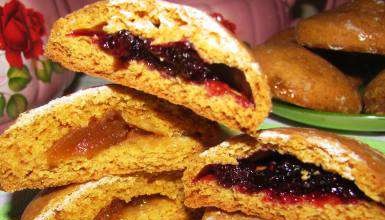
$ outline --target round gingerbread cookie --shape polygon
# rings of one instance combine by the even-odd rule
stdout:
[[[296,28],[296,36],[298,43],[311,47],[358,52],[385,54],[385,4],[384,0],[355,0],[347,3],[336,9],[319,14],[299,22]]]
[[[352,79],[343,73],[326,60],[309,50],[297,44],[295,41],[293,30],[288,30],[274,36],[265,44],[257,47],[254,51],[255,58],[258,61],[267,77],[273,96],[276,98],[302,107],[324,111],[351,113],[359,113],[361,110],[361,99],[356,84]]]

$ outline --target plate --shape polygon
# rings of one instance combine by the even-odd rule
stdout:
[[[283,118],[308,125],[323,128],[341,130],[350,131],[373,132],[385,132],[385,116],[372,115],[368,114],[348,114],[329,112],[323,112],[304,108],[276,100],[273,100],[273,109],[272,113]]]

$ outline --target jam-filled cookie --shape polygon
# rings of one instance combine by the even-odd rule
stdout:
[[[364,98],[363,97],[365,110],[366,113],[370,113],[382,115],[385,115],[385,70],[380,73],[369,83],[365,89]]]
[[[281,100],[303,107],[312,109],[332,112],[355,113],[359,113],[362,107],[360,95],[357,88],[352,79],[344,74],[330,63],[321,57],[296,43],[293,30],[288,30],[274,36],[266,43],[255,48],[254,53],[256,59],[262,67],[263,72],[267,75],[270,88],[274,97]]]
[[[83,182],[100,178],[105,175],[122,174],[145,171],[149,173],[184,169],[191,155],[200,151],[205,147],[218,143],[222,138],[222,134],[218,125],[203,118],[180,106],[176,106],[153,96],[120,86],[102,86],[79,91],[71,95],[54,100],[44,106],[32,110],[21,115],[13,125],[0,136],[0,186],[2,190],[13,191],[28,188],[42,188]]]
[[[75,185],[42,191],[27,207],[22,216],[21,220],[56,220],[60,219],[71,220],[113,220],[120,219],[124,220],[139,219],[175,219],[186,220],[190,219],[191,212],[183,206],[183,187],[180,179],[180,175],[172,174],[163,174],[158,176],[150,176],[142,175],[117,177],[119,176],[110,176],[104,177],[99,180]]]
[[[335,50],[340,50],[356,52],[361,52],[385,54],[385,0],[354,0],[347,3],[334,10],[324,12],[299,22],[296,28],[296,36],[299,43],[307,46]]]
[[[189,165],[183,177],[186,200],[184,204],[191,208],[206,207],[216,207],[229,212],[240,211],[248,215],[254,215],[268,219],[385,219],[385,156],[366,145],[349,138],[313,129],[291,128],[281,128],[260,131],[256,139],[246,136],[239,136],[228,140],[213,148],[208,149],[199,155],[194,162]]]
[[[165,99],[175,104],[182,105],[207,118],[221,123],[231,128],[254,134],[263,120],[268,114],[271,104],[269,90],[265,78],[248,49],[229,32],[211,17],[202,11],[190,7],[159,0],[128,0],[122,1],[110,0],[92,4],[57,21],[52,30],[46,49],[46,55],[71,70],[82,72],[95,76],[105,78],[112,81]]]

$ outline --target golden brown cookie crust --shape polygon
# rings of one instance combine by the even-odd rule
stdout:
[[[130,202],[128,207],[124,207],[119,214],[119,220],[133,220],[157,219],[161,219],[190,220],[198,219],[199,218],[194,218],[194,214],[184,206],[182,201],[173,200],[163,196],[142,196],[133,201]],[[138,204],[138,199],[140,200]]]
[[[204,215],[202,218],[202,220],[263,220],[260,218],[252,216],[248,216],[243,214],[239,212],[233,213],[228,213],[221,210],[216,209],[212,208],[207,208],[205,211]]]
[[[385,26],[385,2],[382,0],[355,0],[347,3],[334,10],[324,12],[299,22],[296,28],[296,37],[299,43],[306,46],[336,50],[381,54],[385,54],[385,31],[383,27]]]
[[[385,70],[380,73],[369,83],[365,89],[364,98],[363,97],[364,102],[365,110],[366,113],[370,113],[382,115],[385,115]]]
[[[357,141],[330,133],[313,129],[297,128],[280,128],[260,131],[256,139],[246,136],[239,136],[228,140],[200,154],[193,163],[188,166],[183,178],[186,197],[185,204],[193,208],[209,206],[214,206],[230,212],[239,211],[249,215],[257,215],[263,218],[283,219],[285,217],[289,219],[333,219],[337,216],[355,218],[362,215],[369,219],[385,219],[385,209],[383,205],[385,201],[384,191],[385,175],[383,171],[385,167],[384,155]],[[238,158],[245,158],[260,150],[274,150],[284,154],[291,154],[306,163],[311,163],[320,166],[325,170],[337,173],[346,179],[353,180],[358,187],[369,197],[375,201],[368,202],[364,201],[352,204],[326,204],[322,209],[312,204],[307,203],[295,204],[290,205],[266,202],[263,192],[251,195],[246,194],[219,186],[215,181],[202,181],[194,182],[193,180],[204,166],[210,164],[236,164]]]
[[[360,95],[357,88],[352,83],[350,79],[334,66],[324,59],[303,47],[295,43],[293,30],[289,30],[278,34],[266,43],[255,48],[254,53],[256,59],[260,64],[264,72],[268,78],[269,85],[274,97],[280,100],[303,107],[318,110],[332,112],[355,113],[359,113],[362,107]]]
[[[76,185],[73,185],[49,191],[44,191],[28,205],[22,216],[22,220],[42,219],[47,220],[53,219],[57,220],[61,219],[66,220],[88,219],[92,220],[99,213],[101,209],[108,206],[113,200],[117,199],[129,202],[133,198],[138,196],[153,195],[162,195],[181,204],[183,199],[183,187],[180,179],[180,174],[173,174],[162,174],[158,176],[141,175],[120,177],[116,176],[110,176],[104,177],[99,180]]]
[[[180,106],[176,106],[152,96],[127,88],[119,86],[103,86],[80,91],[71,95],[54,100],[46,105],[22,114],[11,127],[0,136],[0,185],[3,190],[12,191],[28,188],[43,188],[83,182],[98,179],[106,175],[114,175],[145,171],[150,173],[177,170],[183,170],[192,155],[222,139],[222,133],[218,125],[194,114],[193,112]],[[125,140],[100,152],[91,158],[81,157],[74,157],[61,162],[56,166],[52,167],[48,160],[47,152],[54,144],[58,140],[74,129],[87,126],[92,117],[100,118],[111,110],[119,112],[127,124],[151,133],[151,135],[144,135],[130,136]]]
[[[220,122],[231,128],[254,134],[263,120],[268,114],[271,104],[269,90],[265,77],[261,72],[258,65],[249,51],[224,28],[205,13],[186,6],[181,6],[163,1],[148,0],[134,1],[112,1],[102,1],[88,6],[57,21],[52,30],[46,49],[46,55],[69,69],[108,79],[114,82],[146,92],[168,100],[173,103],[186,106],[198,114],[215,121]],[[243,71],[246,79],[251,88],[255,106],[244,108],[230,95],[218,96],[208,96],[207,91],[203,86],[185,82],[178,78],[165,78],[157,71],[140,62],[132,61],[124,68],[116,69],[113,57],[100,50],[89,37],[72,37],[67,35],[77,29],[93,27],[104,22],[108,23],[105,29],[109,34],[126,28],[131,32],[140,36],[154,39],[154,44],[158,44],[185,40],[191,42],[202,58],[210,63],[223,63]]]

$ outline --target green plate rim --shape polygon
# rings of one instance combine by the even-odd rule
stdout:
[[[370,114],[348,114],[332,112],[325,112],[303,108],[301,107],[277,100],[273,100],[273,107],[272,112],[273,114],[292,121],[312,126],[323,128],[348,131],[373,132],[385,132],[385,116],[381,116]]]

